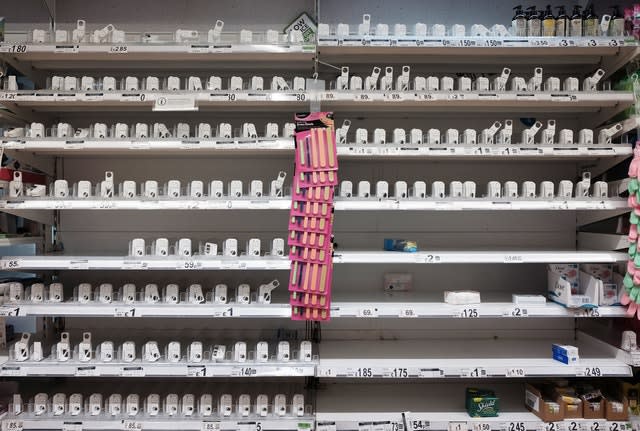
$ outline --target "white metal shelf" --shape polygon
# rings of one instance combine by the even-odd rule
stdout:
[[[443,37],[431,36],[426,37],[406,36],[401,38],[393,36],[386,37],[350,35],[346,37],[328,36],[319,36],[318,46],[324,50],[329,47],[334,47],[338,53],[355,53],[347,48],[359,48],[361,52],[376,54],[378,49],[391,48],[383,53],[390,53],[394,50],[399,50],[403,48],[416,48],[415,54],[431,54],[429,48],[440,50],[433,52],[454,55],[468,55],[475,52],[486,53],[481,48],[495,48],[489,52],[495,55],[535,55],[540,52],[549,57],[556,56],[568,57],[589,52],[591,55],[616,56],[622,48],[629,49],[634,49],[637,45],[636,41],[628,42],[621,38],[597,37],[574,37],[570,38],[556,37],[518,37],[514,36],[502,37],[455,37],[447,36]],[[522,50],[501,49],[496,48],[518,48]],[[547,50],[543,48],[559,48],[554,50]]]
[[[633,418],[628,421],[608,421],[604,419],[567,419],[563,421],[553,422],[553,427],[544,422],[532,413],[523,409],[519,411],[502,412],[496,417],[480,417],[472,418],[464,411],[422,412],[407,412],[403,421],[402,412],[389,413],[363,412],[344,413],[340,412],[322,412],[316,414],[316,431],[345,431],[349,430],[370,431],[395,431],[402,428],[406,419],[408,431],[442,430],[461,431],[501,431],[518,429],[536,431],[553,429],[559,431],[566,431],[574,429],[584,430],[597,429],[605,431],[633,431],[640,423],[639,418]]]
[[[194,110],[185,108],[191,105],[201,109],[283,109],[288,110],[305,106],[312,100],[319,100],[325,109],[346,112],[353,110],[364,112],[395,109],[444,110],[489,112],[511,112],[515,110],[568,113],[604,111],[610,117],[634,104],[633,93],[620,91],[539,93],[517,92],[417,92],[413,91],[401,92],[325,91],[321,92],[309,91],[298,92],[294,91],[178,91],[174,92],[158,91],[64,92],[49,90],[34,90],[36,91],[0,92],[0,102],[9,107],[13,105],[38,111],[52,111],[59,112],[79,110],[90,110],[97,111],[114,109],[125,110],[151,110],[156,103],[163,106],[163,110]]]
[[[417,211],[479,211],[490,210],[540,211],[547,210],[623,210],[628,209],[627,199],[620,198],[594,199],[492,199],[479,198],[473,199],[381,199],[335,198],[335,210],[346,211],[412,210]],[[201,199],[164,199],[160,200],[138,199],[63,199],[41,198],[25,198],[23,199],[0,200],[0,209],[19,211],[20,210],[226,210],[289,210],[291,205],[290,198]]]
[[[0,145],[5,150],[26,151],[39,154],[60,155],[79,155],[88,156],[118,154],[164,155],[232,154],[253,156],[280,155],[290,155],[294,148],[293,138],[263,139],[254,140],[240,139],[161,139],[126,139],[46,138],[42,139],[30,138],[20,138],[16,139],[0,138]],[[379,157],[407,158],[424,157],[439,159],[453,159],[478,160],[487,159],[524,160],[551,159],[576,160],[591,158],[615,157],[623,159],[632,155],[632,149],[629,144],[559,145],[542,145],[528,146],[517,144],[507,146],[503,145],[476,145],[472,146],[460,145],[400,145],[389,143],[383,145],[350,143],[345,145],[338,145],[337,152],[340,157],[372,158]]]
[[[518,304],[507,302],[488,302],[466,305],[453,305],[440,302],[415,302],[408,298],[402,302],[379,302],[369,301],[357,302],[333,301],[331,310],[332,318],[394,319],[413,318],[459,318],[463,319],[484,318],[546,318],[550,317],[573,318],[593,318],[626,317],[625,308],[621,306],[603,306],[592,309],[568,309],[558,304],[550,303],[542,305]],[[120,303],[104,304],[94,303],[84,304],[69,301],[62,303],[31,303],[25,302],[0,305],[0,316],[22,317],[27,316],[94,317],[112,317],[119,318],[142,317],[219,318],[289,318],[291,314],[291,305],[274,303],[268,305],[246,304],[148,304],[141,302],[130,304]]]
[[[30,62],[39,69],[53,69],[58,62],[65,62],[68,69],[95,67],[97,62],[103,62],[103,67],[113,68],[114,61],[124,67],[130,66],[129,62],[180,61],[183,66],[187,62],[206,62],[245,61],[253,63],[261,61],[283,62],[287,60],[310,61],[315,53],[315,44],[306,44],[284,43],[279,44],[257,43],[248,44],[195,42],[189,43],[158,43],[128,42],[120,44],[60,43],[35,43],[1,42],[0,47],[0,56],[26,62]],[[147,64],[147,68],[152,68],[154,64]]]
[[[315,375],[316,364],[312,362],[304,362],[260,363],[256,362],[234,363],[215,363],[209,362],[193,363],[147,362],[143,361],[102,363],[98,361],[80,362],[76,361],[62,362],[46,359],[40,362],[27,361],[23,362],[6,361],[0,368],[0,376],[7,377],[51,376],[60,377],[204,377],[306,377]]]
[[[289,258],[272,256],[252,257],[243,256],[234,258],[219,256],[212,257],[196,256],[185,258],[175,256],[165,257],[146,256],[142,258],[107,256],[80,256],[46,255],[44,256],[3,256],[0,260],[0,269],[7,270],[29,269],[34,270],[87,270],[92,269],[115,270],[286,270],[290,268]],[[438,264],[442,263],[461,264],[479,264],[496,263],[508,264],[531,263],[603,263],[624,261],[628,259],[628,255],[622,252],[600,251],[510,251],[440,251],[411,253],[376,251],[344,251],[334,254],[334,264]]]
[[[316,376],[327,378],[355,378],[359,379],[382,378],[397,379],[466,378],[503,377],[511,378],[534,377],[611,377],[632,375],[632,368],[599,343],[588,340],[564,340],[564,344],[576,345],[581,356],[577,365],[567,365],[552,359],[551,343],[563,343],[562,339],[492,339],[488,337],[483,339],[430,339],[422,341],[323,341],[319,347],[319,363]]]
[[[235,415],[230,418],[216,416],[204,417],[198,416],[177,418],[169,416],[161,415],[154,417],[142,415],[138,417],[112,417],[105,414],[98,416],[83,415],[77,416],[53,416],[53,414],[41,416],[23,414],[2,420],[2,431],[16,430],[64,430],[68,431],[95,430],[126,430],[135,431],[144,430],[175,431],[179,423],[179,430],[200,431],[254,431],[258,429],[268,431],[314,430],[314,416],[299,417],[285,416],[277,418],[271,417],[260,417],[253,415],[246,417],[242,417]]]
[[[348,431],[352,430],[375,431],[504,431],[513,430],[540,431],[553,429],[558,431],[581,430],[591,430],[594,423],[598,423],[596,429],[604,431],[632,431],[630,423],[637,425],[640,419],[632,416],[629,421],[605,421],[605,419],[570,419],[553,423],[553,428],[525,408],[524,386],[521,380],[490,382],[500,400],[500,414],[496,417],[470,417],[464,407],[464,389],[472,384],[466,381],[452,382],[425,382],[406,384],[399,391],[397,384],[391,381],[368,384],[361,382],[334,382],[318,393],[316,409],[316,431]],[[476,380],[473,385],[481,385]]]

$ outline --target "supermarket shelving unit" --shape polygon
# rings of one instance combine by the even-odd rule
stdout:
[[[45,229],[46,256],[2,256],[2,270],[32,272],[65,285],[65,297],[59,302],[16,301],[0,305],[0,317],[36,319],[46,346],[56,342],[63,326],[75,344],[83,331],[90,331],[94,340],[169,340],[217,342],[269,340],[314,341],[314,359],[307,362],[174,362],[25,361],[2,355],[0,375],[25,392],[156,392],[305,394],[307,406],[303,416],[168,417],[53,416],[29,413],[4,417],[3,430],[184,430],[455,431],[630,431],[640,428],[640,421],[569,420],[548,425],[525,409],[522,382],[528,378],[553,377],[593,378],[599,381],[631,376],[640,359],[613,346],[619,340],[591,332],[627,315],[620,305],[572,310],[558,304],[526,305],[512,303],[511,294],[547,294],[546,263],[624,263],[625,236],[610,225],[629,211],[623,193],[626,183],[608,171],[628,159],[633,151],[624,138],[591,145],[521,145],[521,118],[556,119],[560,129],[598,128],[637,102],[632,92],[610,90],[578,93],[339,91],[332,84],[336,66],[349,65],[352,73],[364,76],[374,67],[411,65],[413,74],[494,74],[507,65],[516,74],[529,76],[533,67],[542,66],[547,74],[583,77],[602,67],[610,78],[638,56],[638,46],[619,39],[426,38],[422,40],[383,38],[321,38],[317,43],[269,44],[260,39],[267,28],[282,28],[303,9],[323,23],[358,22],[362,13],[372,13],[370,2],[306,1],[279,0],[257,10],[251,2],[161,1],[143,1],[131,10],[123,0],[114,8],[75,1],[49,9],[35,0],[7,6],[7,42],[0,44],[0,59],[45,89],[49,75],[129,76],[250,75],[317,76],[326,81],[325,90],[288,91],[64,92],[45,90],[0,91],[1,116],[9,123],[39,121],[50,127],[61,120],[83,128],[95,122],[231,123],[236,129],[244,122],[283,124],[314,104],[335,113],[337,125],[350,118],[353,128],[414,128],[486,128],[495,120],[514,119],[514,145],[365,145],[354,143],[353,130],[339,147],[340,179],[378,181],[477,181],[478,199],[336,198],[336,250],[331,322],[318,324],[291,322],[286,287],[289,264],[287,257],[125,257],[130,238],[186,237],[198,241],[236,237],[242,249],[245,239],[259,237],[264,245],[274,237],[285,237],[290,198],[144,199],[1,198],[0,211],[35,220],[56,229]],[[293,141],[289,138],[178,139],[0,138],[3,153],[42,170],[55,179],[99,181],[109,170],[121,181],[215,179],[269,182],[281,169],[292,175]],[[207,303],[148,304],[141,300],[79,303],[72,288],[80,283],[144,284],[200,283],[209,289],[218,283],[258,285],[276,278],[281,282],[269,304]],[[609,199],[480,198],[488,181],[575,181],[584,170],[611,182]],[[428,16],[420,0],[404,0],[401,7],[383,0],[376,2],[374,20],[410,23],[439,15],[450,22],[507,22],[509,17],[489,0],[466,4],[469,12],[451,19],[448,2],[434,1]],[[114,45],[30,43],[27,34],[32,27],[45,28],[51,11],[57,23],[70,23],[83,16],[90,26],[110,22],[127,31],[127,43]],[[503,404],[498,418],[469,418],[464,409],[464,387],[474,385],[496,388]],[[175,28],[210,28],[217,17],[228,21],[222,43],[170,43]],[[551,359],[551,343],[576,344],[582,353],[580,365],[564,365]],[[383,238],[417,239],[422,251],[412,254],[381,252]],[[444,290],[479,290],[483,303],[471,305],[444,304]],[[386,273],[411,273],[414,279],[408,292],[383,289]],[[159,29],[162,43],[140,43],[141,25]],[[239,44],[238,33],[244,27],[255,30],[255,44]],[[624,122],[624,133],[639,127],[636,116]],[[165,12],[177,18],[167,25]],[[590,227],[604,221],[604,230]]]

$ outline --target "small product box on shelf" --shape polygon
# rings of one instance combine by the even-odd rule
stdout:
[[[549,423],[550,422],[562,421],[564,418],[564,414],[563,405],[550,396],[543,395],[543,391],[527,383],[525,390],[525,404],[528,409],[545,422]]]
[[[497,417],[499,413],[499,399],[493,390],[473,388],[466,388],[466,408],[470,417]]]
[[[579,355],[578,348],[574,346],[566,345],[552,344],[552,355],[554,360],[564,363],[568,365],[574,365],[578,363],[579,359]]]

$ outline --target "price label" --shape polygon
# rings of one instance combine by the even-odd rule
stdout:
[[[197,109],[195,96],[187,94],[181,95],[166,95],[157,97],[154,102],[153,111],[162,111],[166,112],[175,111],[196,111]]]
[[[608,431],[606,425],[606,421],[602,420],[601,421],[595,420],[595,421],[582,422],[580,425],[581,431]]]
[[[25,44],[15,44],[13,45],[9,45],[1,49],[0,52],[17,53],[19,54],[28,52],[28,46]]]
[[[412,420],[408,423],[410,430],[411,431],[427,431],[431,429],[431,426],[429,421],[419,420]]]
[[[203,421],[201,425],[201,431],[220,431],[221,427],[221,423],[218,421]]]
[[[508,311],[503,314],[508,317],[527,317],[529,316],[528,311],[526,308],[519,307],[515,307]]]
[[[526,373],[524,369],[522,368],[509,368],[508,370],[507,368],[506,376],[509,377],[518,377],[516,378],[526,377]]]
[[[316,431],[337,431],[337,428],[335,422],[317,422],[316,425]]]
[[[13,419],[2,420],[2,431],[22,431],[24,426],[23,420]]]
[[[448,431],[468,431],[468,426],[467,422],[457,421],[450,421],[448,425]]]
[[[10,269],[8,270],[19,268],[20,266],[20,262],[17,260],[9,260],[7,261],[3,261],[3,266],[2,264],[3,269]]]
[[[464,100],[464,94],[460,93],[452,93],[447,95],[448,100]]]
[[[506,263],[524,263],[524,257],[521,255],[505,255],[503,259],[503,262]]]
[[[631,423],[629,422],[605,422],[604,426],[598,430],[596,431],[603,431],[601,430],[610,431],[632,431],[633,427]]]
[[[369,102],[373,101],[373,97],[369,94],[365,93],[359,93],[361,94],[357,94],[354,96],[354,100],[358,102]]]
[[[501,40],[493,39],[487,39],[485,42],[485,46],[490,47],[501,47],[503,46],[503,42]]]
[[[87,366],[83,367],[77,367],[76,369],[75,376],[99,376],[100,374],[98,371],[95,366]]]
[[[121,269],[126,270],[137,270],[146,269],[147,265],[146,262],[142,261],[128,261],[126,260],[122,262]]]
[[[418,316],[417,312],[412,308],[404,308],[400,310],[399,317],[402,318],[417,318]]]
[[[0,94],[0,100],[15,100],[17,95],[17,93],[13,93],[3,92],[1,93]]]
[[[54,49],[54,53],[72,53],[74,54],[79,52],[79,45],[56,45]]]
[[[491,426],[489,423],[479,422],[473,422],[473,431],[491,431]]]
[[[425,258],[425,263],[440,263],[442,260],[441,256],[429,254]]]
[[[83,427],[81,422],[64,422],[61,429],[63,431],[82,431]]]
[[[122,430],[125,431],[141,431],[142,429],[142,423],[138,421],[132,420],[123,420],[122,423]]]
[[[116,54],[124,54],[128,53],[128,46],[126,45],[114,45],[110,47],[109,53]]]
[[[598,367],[587,367],[582,370],[582,375],[586,376],[587,377],[600,377],[603,375],[602,370]],[[580,373],[580,372],[581,371],[577,372]]]
[[[462,318],[476,318],[480,317],[479,313],[477,308],[465,308],[458,313],[457,317]]]
[[[195,270],[202,269],[202,262],[188,260],[190,261],[185,261],[178,265],[177,269],[191,270]]]
[[[358,310],[358,317],[365,318],[375,318],[379,317],[379,313],[377,308],[371,307],[366,307],[368,308],[363,308]]]
[[[385,94],[385,99],[388,101],[398,102],[404,100],[404,96],[400,93],[392,93],[388,94]]]
[[[26,371],[22,369],[20,368],[22,367],[10,366],[5,366],[0,369],[0,375],[5,376],[26,376]]]
[[[361,367],[363,368],[359,368],[352,370],[348,374],[353,377],[364,378],[373,378],[373,372],[372,368],[368,367]]]
[[[207,370],[206,366],[196,366],[188,365],[187,368],[187,376],[192,377],[205,377],[207,373],[206,372]]]
[[[576,309],[573,314],[577,317],[601,317],[598,307],[593,307],[592,308],[588,308],[584,309],[582,308]]]
[[[257,374],[257,369],[252,367],[233,367],[231,373],[232,376],[241,377],[249,377],[256,376]]]
[[[504,425],[507,425],[504,427],[505,431],[526,431],[526,428],[524,422],[509,422],[509,423]]]
[[[19,312],[20,308],[18,307],[1,307],[0,310],[0,316],[7,317],[12,317],[19,316]]]
[[[393,378],[409,378],[409,373],[408,368],[392,368],[385,370],[384,376],[386,377]]]
[[[114,311],[114,317],[135,317],[136,313],[136,311],[135,307],[116,307]]]
[[[487,377],[488,375],[487,370],[482,367],[475,367],[477,368],[467,369],[462,369],[460,373],[461,377],[470,378],[478,378]]]
[[[141,377],[145,376],[145,371],[143,367],[123,367],[120,374],[124,377]]]

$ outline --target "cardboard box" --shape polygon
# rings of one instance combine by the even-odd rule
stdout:
[[[620,400],[607,397],[605,400],[605,418],[610,421],[625,421],[629,420],[629,404],[628,400],[625,396]],[[618,403],[622,403],[623,407],[621,411],[615,408],[613,404],[614,402]]]
[[[551,422],[562,421],[564,418],[564,411],[562,405],[554,401],[545,400],[541,391],[528,383],[525,388],[525,404],[528,410],[533,413],[545,422]]]
[[[600,402],[590,402],[586,400],[583,396],[581,396],[583,411],[583,417],[586,419],[601,419],[605,418],[605,401],[604,396]]]

